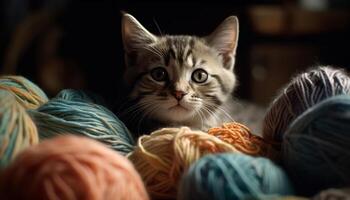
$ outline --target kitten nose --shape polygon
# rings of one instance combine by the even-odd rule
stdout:
[[[188,94],[183,91],[180,91],[176,90],[172,93],[175,98],[179,101],[184,97],[182,96],[186,96],[184,95]]]

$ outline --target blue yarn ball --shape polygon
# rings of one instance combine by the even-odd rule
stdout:
[[[127,154],[133,150],[134,141],[128,129],[113,113],[103,106],[87,102],[72,101],[60,98],[54,98],[36,110],[32,110],[28,111],[35,123],[38,129],[40,139],[50,138],[62,134],[74,134],[86,136],[97,140],[106,144],[110,147],[123,154]]]
[[[340,95],[328,99],[310,108],[296,119],[291,125],[284,136],[282,146],[283,158],[283,163],[291,179],[294,183],[299,194],[306,195],[313,195],[321,190],[333,187],[343,187],[350,185],[350,96],[346,95]]]
[[[290,81],[281,91],[278,97],[273,101],[264,118],[263,131],[263,135],[265,139],[279,143],[281,142],[285,132],[291,123],[301,114],[311,107],[328,98],[338,95],[350,94],[350,78],[346,72],[342,69],[339,69],[328,66],[321,66],[299,74]]]
[[[227,153],[223,154],[214,154],[203,157],[193,165],[190,168],[187,173],[183,176],[178,195],[180,200],[195,200],[199,199],[204,200],[249,199],[257,199],[267,195],[289,195],[293,194],[293,190],[288,178],[282,169],[275,165],[269,160],[265,158],[259,158],[241,154],[232,154]]]
[[[298,196],[287,196],[271,195],[272,196],[268,195],[266,195],[268,196],[264,196],[257,198],[249,198],[244,200],[310,200],[309,198]]]
[[[59,98],[74,101],[85,102],[89,103],[93,103],[101,105],[105,105],[105,103],[102,97],[99,96],[90,92],[80,90],[70,89],[64,89],[57,94],[55,98]]]

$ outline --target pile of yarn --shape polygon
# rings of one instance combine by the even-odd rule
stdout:
[[[0,197],[14,199],[23,197],[35,199],[106,199],[118,197],[122,199],[148,199],[147,193],[154,199],[178,199],[182,200],[201,199],[298,199],[294,196],[294,186],[298,195],[314,195],[322,190],[333,187],[345,187],[350,185],[350,161],[350,138],[348,133],[350,121],[350,96],[337,96],[350,93],[350,79],[344,71],[328,67],[320,67],[298,75],[283,89],[281,93],[271,105],[264,121],[263,138],[252,134],[247,126],[234,122],[212,128],[206,133],[185,127],[177,128],[164,128],[138,138],[136,146],[130,132],[117,116],[100,104],[101,100],[92,95],[77,90],[63,90],[54,98],[48,101],[46,95],[36,86],[28,80],[16,77],[0,79],[0,151],[2,171],[0,175]],[[261,156],[272,158],[284,168]]]
[[[54,137],[61,134],[71,133],[72,134],[83,135],[98,140],[106,144],[110,147],[123,154],[129,153],[133,148],[134,141],[129,131],[126,127],[113,113],[103,106],[94,103],[87,95],[83,94],[79,91],[65,90],[60,93],[57,97],[52,99],[48,102],[37,109],[28,111],[38,128],[39,134],[41,139]]]
[[[38,143],[38,135],[36,126],[26,112],[25,108],[18,102],[16,101],[16,97],[8,91],[0,89],[0,167],[3,167],[9,164],[20,151],[26,148],[31,145]]]
[[[32,82],[25,78],[21,76],[1,76],[0,79],[0,90],[6,90],[12,93],[16,98],[16,99],[24,108],[29,109],[35,109],[48,101],[48,97],[46,95],[39,87]]]
[[[297,118],[286,132],[284,138],[282,146],[283,154],[283,163],[290,177],[295,184],[299,193],[305,195],[313,195],[322,190],[334,187],[345,187],[350,185],[350,122],[350,96],[346,95],[341,95],[329,98],[314,106],[309,109]]]
[[[202,158],[191,167],[182,179],[181,185],[179,190],[178,199],[181,200],[197,200],[195,199],[207,200],[216,199],[214,200],[237,199],[260,199],[269,195],[293,195],[293,190],[288,178],[282,169],[278,167],[269,160],[265,158],[259,158],[241,154],[233,154],[223,153],[225,154],[209,155]]]
[[[0,193],[1,199],[35,199],[39,200],[43,199],[52,200],[56,199],[67,200],[79,199],[102,200],[123,200],[127,199],[148,200],[148,195],[140,177],[130,162],[124,157],[106,147],[100,143],[89,138],[70,135],[66,135],[47,140],[39,144],[28,148],[18,155],[12,164],[5,169],[0,176]]]
[[[39,87],[27,79],[16,76],[0,77],[0,168],[0,199],[6,199],[89,199],[93,200],[104,199],[149,199],[141,178],[132,165],[122,154],[129,153],[133,148],[133,139],[130,133],[123,123],[108,109],[98,104],[100,99],[80,91],[70,90],[64,90],[54,98],[49,100]],[[102,143],[107,144],[106,148]]]
[[[270,143],[275,144],[268,149],[269,156],[274,159],[278,160],[280,156],[281,143],[283,139],[283,136],[288,127],[295,119],[309,108],[317,104],[323,100],[336,95],[346,94],[350,94],[350,80],[348,75],[343,70],[334,68],[327,66],[322,66],[309,70],[304,73],[299,74],[294,78],[291,81],[281,92],[279,96],[273,101],[264,119],[263,130],[263,138]]]
[[[261,137],[256,135],[252,134],[249,128],[242,124],[236,122],[232,122],[230,123],[224,123],[221,127],[217,127],[211,128],[208,130],[208,134],[215,136],[220,139],[232,145],[239,151],[246,154],[254,156],[265,156],[266,154],[266,149],[268,145]]]
[[[204,155],[212,153],[231,152],[239,152],[232,146],[209,134],[199,131],[195,131],[185,127],[179,128],[166,128],[158,130],[149,135],[141,136],[138,140],[136,149],[127,156],[131,160],[143,179],[147,189],[152,199],[175,199],[176,197],[178,185],[183,172],[187,170],[190,166],[192,164]]]

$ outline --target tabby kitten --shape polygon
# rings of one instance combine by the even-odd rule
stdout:
[[[178,126],[187,126],[205,131],[210,127],[217,126],[226,121],[233,121],[229,113],[232,113],[233,105],[232,94],[236,84],[236,77],[233,71],[238,39],[238,20],[236,16],[231,16],[224,20],[209,36],[203,37],[180,35],[171,35],[157,36],[149,32],[130,14],[124,14],[122,20],[122,37],[124,46],[126,63],[125,80],[130,87],[129,97],[132,102],[130,107],[124,109],[124,114],[128,115],[127,123],[133,131],[144,134],[161,127]]]

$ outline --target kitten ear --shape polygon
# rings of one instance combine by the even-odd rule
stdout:
[[[157,41],[157,37],[151,33],[140,24],[132,15],[125,13],[123,13],[122,22],[122,37],[125,50],[127,53],[130,52],[137,50],[142,47],[148,45]]]
[[[215,29],[213,33],[206,37],[206,39],[210,46],[216,49],[223,58],[223,63],[225,68],[230,69],[232,69],[234,65],[235,61],[235,56],[238,42],[239,28],[238,18],[235,16],[231,16],[227,18]]]

